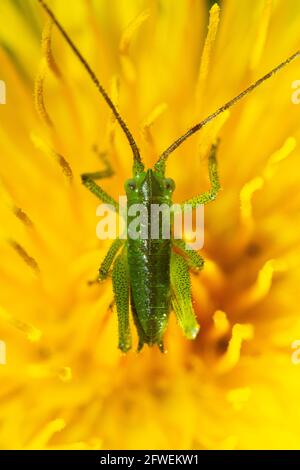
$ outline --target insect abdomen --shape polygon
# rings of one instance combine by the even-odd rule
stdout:
[[[144,335],[144,342],[150,344],[161,343],[162,337],[166,327],[170,308],[170,258],[171,244],[170,240],[128,240],[128,259],[130,279],[132,302],[134,306],[137,321]]]
[[[165,188],[165,180],[150,169],[135,180],[130,182],[127,189],[128,207],[128,260],[131,294],[132,311],[140,339],[140,347],[145,343],[150,345],[157,344],[162,350],[162,338],[167,325],[170,306],[170,268],[171,246],[170,233],[165,232],[164,227],[170,227],[170,207],[171,203],[170,190]],[[134,208],[143,214],[139,221],[137,233],[139,237],[135,237],[135,231],[131,232],[131,224],[135,221],[135,217],[131,215]],[[138,203],[138,208],[134,205]]]

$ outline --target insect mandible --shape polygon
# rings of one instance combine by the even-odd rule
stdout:
[[[125,240],[118,238],[113,241],[99,269],[99,281],[104,280],[109,276],[112,268],[112,281],[118,318],[119,344],[120,351],[127,352],[132,346],[129,318],[130,307],[139,338],[138,351],[146,344],[150,346],[157,345],[163,351],[163,338],[168,322],[170,311],[173,310],[185,336],[189,339],[193,339],[198,335],[199,327],[193,307],[189,272],[191,268],[199,271],[203,268],[204,260],[196,251],[189,249],[183,240],[158,238],[134,239],[129,238]],[[168,156],[187,139],[240,100],[300,55],[299,50],[203,120],[189,129],[163,152],[152,169],[145,170],[138,147],[132,134],[105,90],[89,65],[44,0],[38,0],[84,67],[112,112],[124,133],[132,150],[133,158],[133,176],[125,184],[128,210],[133,203],[145,204],[148,208],[154,201],[172,206],[172,194],[175,187],[174,181],[165,177],[165,166]],[[215,199],[220,189],[216,159],[217,143],[211,147],[208,163],[211,188],[204,193],[184,202],[194,208],[202,204],[206,204]],[[94,181],[105,176],[102,172],[82,174],[82,183],[104,203],[112,204],[118,210],[118,203]]]

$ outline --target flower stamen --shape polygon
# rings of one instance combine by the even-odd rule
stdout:
[[[63,173],[67,178],[70,182],[72,182],[73,176],[73,172],[70,165],[66,159],[62,155],[58,153],[47,145],[43,140],[43,139],[32,133],[31,138],[36,148],[43,152],[45,154],[55,159],[55,160],[59,165],[61,168]]]
[[[272,10],[273,0],[265,0],[263,7],[262,13],[261,17],[259,21],[257,35],[256,39],[254,42],[254,46],[251,57],[250,62],[250,71],[254,71],[258,66],[263,53],[265,45],[269,27]]]
[[[49,68],[54,74],[57,78],[61,78],[61,74],[53,55],[52,50],[52,31],[53,23],[51,19],[50,19],[46,22],[42,35],[42,48],[45,59]]]
[[[227,350],[223,356],[219,361],[217,365],[217,371],[220,373],[224,373],[228,372],[235,367],[238,362],[240,358],[241,348],[243,341],[252,339],[254,334],[254,329],[252,324],[234,324],[232,331],[232,335]]]
[[[119,50],[121,61],[122,68],[126,79],[130,82],[134,82],[136,78],[136,73],[135,66],[133,62],[129,56],[129,51],[130,45],[134,35],[144,22],[148,19],[150,15],[150,11],[147,9],[135,17],[128,25],[125,29],[122,35],[119,45]]]
[[[53,420],[46,424],[42,429],[30,442],[26,447],[28,449],[43,449],[54,434],[61,431],[65,428],[66,424],[64,419],[59,418],[54,420]]]
[[[264,178],[267,180],[271,179],[275,172],[279,163],[280,162],[288,157],[293,152],[296,147],[296,143],[297,143],[296,139],[293,137],[288,137],[285,141],[281,148],[280,148],[272,154],[268,160],[268,161],[263,173]]]
[[[32,342],[36,342],[40,340],[42,334],[41,331],[34,326],[21,320],[20,320],[14,316],[13,316],[5,309],[1,306],[0,307],[0,318],[4,320],[26,335],[28,340]]]
[[[153,125],[159,118],[167,109],[167,104],[163,102],[154,107],[142,124],[142,134],[147,143],[151,149],[151,153],[154,155],[156,153],[155,148],[155,144],[151,129]]]
[[[38,114],[43,122],[45,123],[47,127],[53,128],[53,123],[49,115],[45,105],[44,96],[44,83],[46,75],[47,65],[46,59],[42,58],[38,73],[35,80],[35,89],[34,93],[36,110],[37,110]]]
[[[196,89],[196,112],[200,111],[199,110],[199,106],[203,93],[209,70],[211,59],[212,51],[216,37],[218,29],[220,18],[220,7],[216,2],[211,8],[209,14],[209,21],[208,30],[203,49],[201,59]]]
[[[41,272],[38,264],[36,260],[31,256],[26,251],[23,246],[16,241],[12,239],[8,241],[11,246],[23,260],[36,274]]]

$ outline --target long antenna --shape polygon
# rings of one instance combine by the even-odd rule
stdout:
[[[133,153],[134,163],[134,167],[137,172],[143,171],[144,167],[141,158],[140,153],[134,138],[127,126],[125,122],[120,115],[108,94],[99,81],[96,75],[88,63],[84,58],[69,36],[52,11],[48,6],[44,0],[38,0],[38,1],[52,20],[75,54],[86,70],[99,91],[106,102],[112,111],[115,117],[127,138]]]
[[[202,128],[207,124],[229,108],[235,105],[236,103],[262,84],[262,83],[270,78],[279,71],[295,59],[300,56],[300,49],[292,55],[283,62],[278,65],[268,73],[259,79],[239,94],[216,110],[216,111],[197,124],[192,127],[184,134],[180,137],[174,142],[160,155],[159,159],[155,165],[155,168],[159,171],[164,172],[165,163],[169,155],[176,149],[186,140],[191,136]]]

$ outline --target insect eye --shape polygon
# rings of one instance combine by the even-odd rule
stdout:
[[[126,183],[126,189],[128,189],[132,191],[134,191],[135,190],[137,186],[135,180],[131,179],[133,180],[128,180]]]
[[[173,180],[169,178],[170,179],[166,179],[164,185],[165,185],[165,189],[168,190],[173,191],[175,188],[175,184],[174,180]]]

